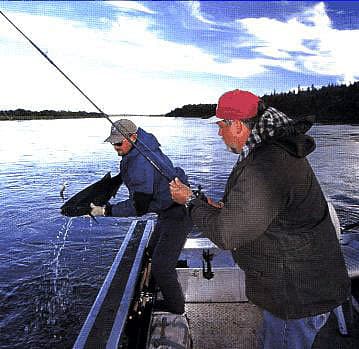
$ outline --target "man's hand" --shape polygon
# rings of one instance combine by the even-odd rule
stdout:
[[[90,203],[91,210],[90,213],[91,216],[104,216],[105,214],[105,206],[97,206],[92,203]]]
[[[192,191],[189,187],[184,184],[177,178],[174,179],[174,180],[169,183],[170,190],[171,196],[173,200],[174,201],[179,204],[184,205],[189,197],[192,195]]]
[[[225,204],[221,201],[216,202],[211,199],[212,198],[207,197],[207,200],[208,204],[216,208],[222,208],[224,205]]]
[[[192,190],[187,186],[181,182],[178,178],[175,178],[174,180],[170,182],[169,187],[170,185],[170,190],[171,196],[173,200],[174,201],[179,204],[184,205],[189,197],[193,194]],[[218,202],[218,203],[214,201],[210,198],[206,196],[207,202],[208,204],[216,208],[222,208],[223,206],[223,202]]]

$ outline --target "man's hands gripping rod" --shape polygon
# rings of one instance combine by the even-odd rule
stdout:
[[[169,183],[170,191],[172,199],[177,203],[182,205],[186,205],[186,206],[190,205],[191,201],[198,198],[206,202],[210,205],[216,208],[222,208],[224,204],[220,201],[221,202],[216,202],[210,198],[204,195],[201,190],[201,186],[199,186],[197,190],[193,190],[189,187],[184,184],[177,177]]]
[[[200,199],[205,202],[206,202],[213,207],[220,209],[225,205],[221,201],[217,202],[208,197],[203,194],[201,186],[198,186],[199,189],[193,190],[188,186],[181,182],[177,177],[169,183],[170,190],[172,199],[177,203],[183,205],[187,206],[187,207],[191,205],[191,201],[196,199]],[[91,210],[89,215],[93,217],[100,216],[105,216],[105,206],[97,206],[92,203],[90,205]]]

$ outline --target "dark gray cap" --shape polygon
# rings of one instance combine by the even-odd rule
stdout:
[[[125,138],[123,134],[129,137],[131,135],[137,132],[137,126],[130,120],[126,119],[122,119],[115,122],[114,123],[111,128],[111,132],[109,137],[104,141],[113,144],[122,142]],[[118,131],[120,130],[121,132]]]

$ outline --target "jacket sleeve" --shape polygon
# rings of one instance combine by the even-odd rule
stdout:
[[[136,212],[136,215],[140,216],[147,213],[151,202],[153,198],[153,194],[152,193],[150,194],[139,192],[135,192],[133,195],[133,199]]]
[[[130,183],[128,187],[130,194],[129,199],[117,203],[111,206],[110,211],[111,216],[121,217],[140,216],[147,213],[151,201],[153,197],[154,177],[154,170],[147,160],[141,157],[136,166],[134,171],[130,175]]]
[[[242,173],[234,180],[233,185],[224,198],[224,207],[220,209],[215,208],[198,199],[193,202],[194,205],[191,212],[191,216],[194,224],[210,239],[222,249],[230,249],[237,248],[257,238],[266,231],[267,228],[276,217],[282,205],[282,195],[276,181],[268,181],[267,178],[271,178],[271,172],[257,170],[244,169]]]
[[[132,217],[137,215],[135,207],[132,199],[127,199],[127,200],[119,202],[113,205],[109,205],[109,216],[120,217]]]

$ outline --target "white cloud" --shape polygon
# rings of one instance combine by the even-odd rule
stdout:
[[[212,25],[217,23],[208,19],[203,16],[201,10],[201,6],[200,1],[189,1],[183,3],[188,6],[191,12],[191,14],[194,18],[203,23]]]
[[[119,9],[126,12],[129,11],[137,11],[149,14],[154,14],[155,12],[149,9],[143,5],[137,2],[133,1],[107,1],[106,3],[118,8]]]
[[[249,58],[238,57],[220,62],[213,55],[193,45],[169,42],[150,30],[154,18],[131,17],[130,12],[118,11],[116,20],[112,22],[107,21],[102,28],[88,27],[82,22],[52,17],[8,12],[9,17],[65,71],[106,113],[165,113],[174,108],[189,103],[214,103],[223,91],[221,83],[228,78],[244,79],[266,74],[271,66],[291,71],[341,76],[344,81],[352,81],[359,76],[359,67],[357,63],[359,30],[340,30],[332,28],[323,3],[319,3],[300,17],[294,17],[285,22],[268,18],[250,18],[239,20],[236,28],[240,37],[243,27],[253,39],[234,46],[252,48],[257,54]],[[0,109],[12,109],[16,107],[35,109],[93,110],[90,104],[14,30],[5,21],[0,21],[0,75],[2,79]],[[138,3],[124,1],[112,3],[118,7],[150,13],[147,8]],[[192,12],[197,18],[211,24],[201,13],[199,2],[191,2]],[[199,75],[216,74],[222,79],[200,80]]]
[[[313,7],[306,10],[301,17],[302,20],[307,22],[318,28],[323,28],[325,31],[325,28],[331,27],[331,21],[328,15],[327,14],[325,5],[322,1]]]
[[[341,76],[343,81],[353,81],[359,77],[359,67],[354,57],[358,57],[359,51],[358,46],[353,43],[359,41],[359,30],[339,30],[332,28],[331,21],[327,14],[324,3],[319,3],[312,8],[307,10],[299,17],[292,18],[285,23],[275,19],[263,18],[251,18],[243,19],[238,21],[246,30],[250,34],[255,38],[253,50],[270,58],[281,59],[282,64],[286,65],[285,69],[306,73],[311,73],[336,76]],[[294,64],[288,66],[288,61],[292,61]]]
[[[160,39],[148,29],[150,22],[145,19],[135,19],[125,15],[119,15],[117,20],[110,29],[102,30],[87,27],[79,22],[49,17],[14,13],[10,15],[40,47],[48,52],[49,57],[85,91],[110,113],[115,112],[164,113],[179,105],[208,99],[213,94],[199,82],[191,79],[191,73],[205,73],[236,77],[246,77],[261,73],[265,69],[260,61],[246,59],[235,59],[227,63],[218,63],[214,58],[197,47],[170,42]],[[1,95],[7,97],[2,100],[2,105],[10,105],[14,94],[22,94],[24,106],[34,104],[41,104],[63,109],[69,104],[69,109],[88,109],[86,102],[34,49],[21,37],[7,28],[1,27],[0,37],[15,40],[15,46],[24,48],[13,52],[14,57],[7,61],[6,56],[0,56],[0,66],[2,71],[3,81],[9,81],[1,86]],[[173,76],[183,76],[183,82],[161,77],[163,73]],[[137,103],[136,97],[144,93],[143,104]],[[153,80],[153,75],[159,76]]]

